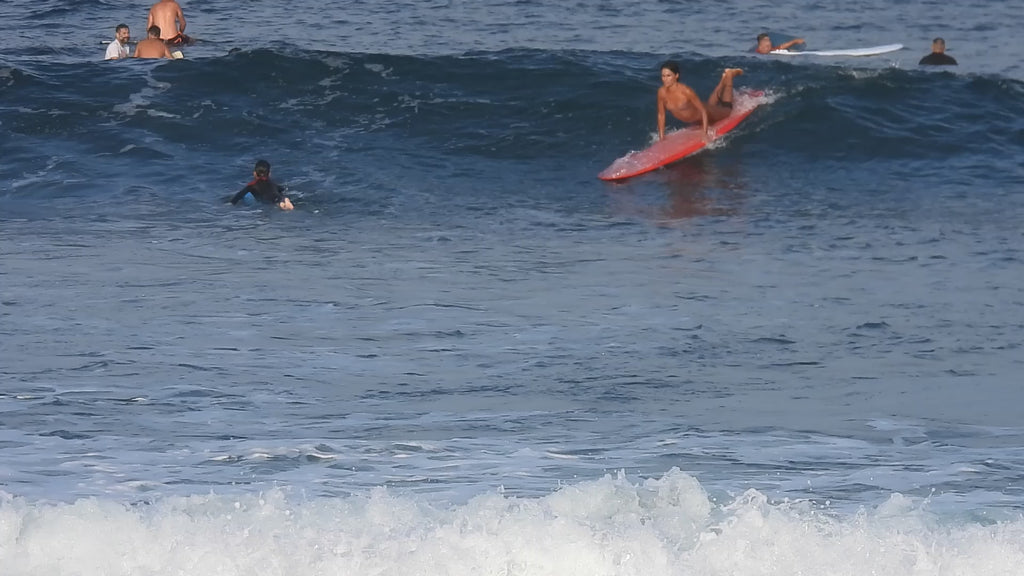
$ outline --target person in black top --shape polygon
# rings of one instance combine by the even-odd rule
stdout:
[[[924,57],[919,61],[919,65],[958,65],[957,61],[952,57],[945,53],[945,42],[943,38],[937,36],[932,43],[932,52]]]
[[[234,205],[248,194],[252,194],[253,198],[261,203],[276,204],[281,210],[290,210],[294,208],[288,197],[284,196],[285,187],[278,184],[270,179],[270,163],[261,159],[255,163],[253,180],[231,198],[230,202]]]

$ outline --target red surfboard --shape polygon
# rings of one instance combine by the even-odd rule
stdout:
[[[700,126],[678,130],[666,135],[666,137],[643,150],[631,152],[615,161],[598,175],[600,179],[608,181],[620,180],[646,173],[699,152],[706,146]],[[738,90],[734,98],[734,108],[731,115],[712,125],[713,141],[718,139],[735,128],[761,104],[766,102],[763,91]]]

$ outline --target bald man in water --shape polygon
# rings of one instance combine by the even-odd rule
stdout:
[[[945,53],[946,44],[943,38],[938,37],[933,40],[932,47],[932,52],[924,57],[919,61],[919,65],[958,65],[957,61],[952,57]]]
[[[184,34],[187,23],[180,6],[175,0],[160,0],[151,7],[147,22],[147,29],[155,25],[161,29],[161,39],[170,45],[185,43],[188,39]]]

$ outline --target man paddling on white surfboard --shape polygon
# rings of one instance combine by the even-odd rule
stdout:
[[[769,34],[765,33],[762,33],[757,36],[757,43],[756,52],[762,54],[767,54],[777,50],[787,50],[791,47],[797,44],[806,44],[803,38],[797,38],[789,41],[777,46],[773,46]]]
[[[778,45],[773,45],[771,38],[766,32],[757,35],[757,43],[753,51],[759,54],[770,55],[801,56],[846,57],[860,57],[881,55],[903,49],[903,44],[889,44],[857,48],[847,49],[809,50],[804,49],[796,50],[790,49],[797,44],[806,44],[803,38],[793,39]]]
[[[709,97],[706,103],[701,101],[693,89],[679,82],[679,68],[677,62],[669,60],[661,64],[661,76],[662,86],[658,89],[657,110],[659,141],[665,138],[665,128],[666,110],[682,122],[694,124],[700,122],[706,139],[710,139],[709,126],[727,117],[732,113],[733,95],[733,78],[744,73],[740,68],[728,68],[723,71],[720,81]]]

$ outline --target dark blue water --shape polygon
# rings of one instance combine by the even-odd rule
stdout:
[[[375,196],[368,181],[390,178],[454,178],[441,197],[443,215],[450,216],[448,202],[459,204],[481,196],[512,201],[537,194],[523,179],[539,186],[556,178],[573,183],[550,200],[600,211],[594,196],[617,189],[591,182],[593,174],[626,150],[646,144],[651,131],[650,79],[658,55],[526,50],[423,57],[260,49],[183,63],[128,62],[36,65],[34,69],[10,67],[5,77],[5,182],[15,209],[39,207],[39,178],[55,185],[44,195],[50,199],[101,198],[137,185],[159,188],[169,206],[216,200],[246,180],[253,158],[267,156],[276,168],[275,175],[291,181],[313,207],[327,209],[349,199],[370,210]],[[866,194],[897,179],[910,196],[918,190],[940,193],[949,186],[991,186],[989,193],[1008,192],[1022,178],[1014,158],[1021,146],[1021,83],[1011,79],[894,69],[862,72],[842,67],[811,66],[762,60],[692,58],[682,63],[698,92],[710,91],[716,71],[728,64],[742,64],[747,71],[742,83],[778,95],[770,110],[758,113],[726,148],[675,170],[733,166],[760,180],[766,167],[787,173],[764,184],[786,190],[821,179],[816,167],[844,172],[849,188]],[[484,194],[468,179],[481,178],[492,188]],[[656,176],[634,186],[646,187]],[[117,199],[129,203],[132,193]]]
[[[1024,556],[1021,354],[1024,84],[1013,38],[1022,5],[872,2],[836,8],[817,4],[634,2],[183,3],[195,44],[176,62],[99,60],[118,21],[141,33],[148,3],[48,1],[0,4],[0,564],[11,574],[1014,574]],[[670,56],[681,62],[682,80],[706,96],[724,67],[743,67],[739,86],[764,90],[770,98],[718,147],[666,168],[616,185],[599,181],[597,172],[653,138],[659,62]],[[815,50],[904,43],[906,50],[873,58],[770,59],[748,53],[758,30],[802,35]],[[294,212],[226,203],[248,181],[257,158],[266,158],[296,204]],[[942,34],[960,67],[930,71],[915,63]]]

